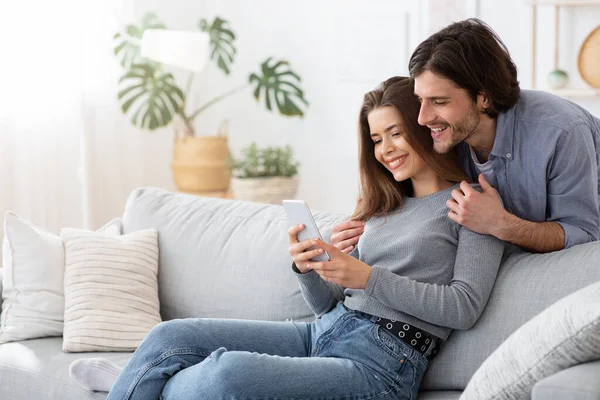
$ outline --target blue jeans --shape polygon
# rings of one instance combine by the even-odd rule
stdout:
[[[130,400],[253,399],[416,399],[420,383],[428,363],[425,357],[372,321],[368,315],[348,309],[340,302],[333,310],[311,323],[275,322],[212,319],[186,319],[164,322],[153,328],[135,352],[109,394],[106,400]]]

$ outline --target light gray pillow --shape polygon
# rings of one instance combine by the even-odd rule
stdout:
[[[532,387],[540,380],[568,367],[600,358],[600,282],[596,282],[565,297],[552,305],[523,325],[510,336],[489,356],[475,373],[460,398],[462,400],[496,400],[530,398]]]

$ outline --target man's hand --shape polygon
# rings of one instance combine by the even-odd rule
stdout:
[[[372,268],[368,265],[360,261],[340,250],[334,245],[322,241],[318,241],[316,247],[328,252],[332,256],[333,260],[326,262],[310,262],[307,267],[318,273],[322,279],[338,284],[345,288],[364,289],[368,282]]]
[[[353,250],[364,230],[365,221],[356,221],[350,220],[336,225],[332,227],[331,243],[343,252],[347,254]]]
[[[484,191],[480,193],[463,180],[460,185],[460,189],[456,189],[452,191],[452,198],[448,200],[446,204],[450,210],[448,214],[449,218],[475,232],[482,234],[487,234],[499,237],[503,222],[508,218],[508,213],[503,206],[496,190],[488,183],[483,174],[479,174],[478,181]]]

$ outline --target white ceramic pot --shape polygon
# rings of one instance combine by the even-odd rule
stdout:
[[[554,70],[549,73],[547,80],[548,84],[551,89],[559,89],[563,88],[568,84],[569,78],[567,72],[562,70]]]
[[[294,199],[296,195],[298,183],[298,177],[290,178],[286,177],[247,178],[243,179],[233,177],[231,180],[231,188],[235,199],[247,201],[281,205],[283,199]]]

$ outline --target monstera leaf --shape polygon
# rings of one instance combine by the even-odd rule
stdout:
[[[143,33],[146,29],[166,29],[166,26],[160,22],[154,13],[146,13],[142,20],[142,24],[140,27],[133,25],[127,25],[124,32],[115,33],[113,40],[115,43],[114,53],[122,66],[128,68],[133,64],[141,64],[149,61],[141,57],[140,52],[140,43]]]
[[[288,62],[284,61],[274,62],[273,66],[269,64],[272,58],[270,56],[266,61],[261,64],[262,77],[254,73],[249,76],[249,84],[255,84],[254,97],[260,101],[261,93],[264,94],[266,108],[270,111],[272,110],[272,101],[274,100],[278,110],[282,115],[291,116],[303,116],[304,112],[297,104],[298,101],[304,103],[307,107],[308,103],[304,98],[303,91],[296,85],[300,83],[301,78],[289,68]]]
[[[231,65],[234,61],[236,50],[234,45],[235,35],[229,28],[227,21],[216,16],[212,24],[208,23],[206,19],[202,18],[199,23],[200,30],[208,33],[210,37],[211,53],[211,58],[213,61],[217,60],[217,65],[227,76],[230,72]]]
[[[115,44],[114,53],[125,71],[119,82],[120,88],[118,95],[123,113],[130,116],[132,124],[150,131],[168,125],[176,115],[180,117],[190,135],[194,135],[193,121],[200,114],[213,105],[234,94],[248,89],[248,86],[253,86],[255,98],[260,102],[264,97],[264,104],[269,111],[273,111],[274,103],[279,113],[286,116],[303,116],[305,108],[308,104],[300,87],[301,78],[294,72],[286,61],[273,61],[271,56],[261,64],[261,72],[251,74],[248,78],[249,82],[233,88],[213,98],[189,114],[185,109],[186,95],[175,82],[173,75],[164,71],[167,65],[142,57],[140,53],[140,41],[146,29],[167,29],[154,13],[145,13],[140,26],[127,25],[123,31],[116,34],[113,39]],[[229,75],[237,52],[234,42],[236,38],[227,21],[217,16],[210,24],[205,18],[199,21],[200,30],[210,35],[211,58],[225,74]],[[188,80],[188,91],[192,81],[191,76]]]
[[[128,85],[119,92],[118,97],[122,102],[122,110],[125,115],[132,109],[133,114],[130,120],[134,125],[146,129],[153,130],[168,125],[175,115],[181,112],[180,108],[184,100],[184,93],[174,82],[173,74],[164,73],[160,67],[147,64],[132,64],[130,68],[120,79],[119,84]]]

